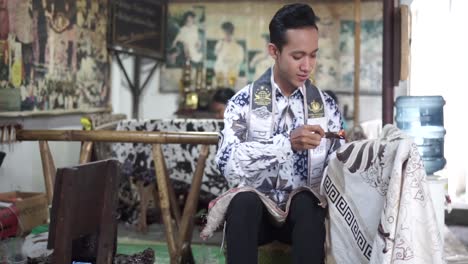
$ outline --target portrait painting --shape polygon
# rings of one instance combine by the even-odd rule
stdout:
[[[268,26],[272,16],[287,1],[275,1],[261,2],[257,1],[235,2],[226,1],[208,2],[178,1],[168,5],[168,19],[166,61],[161,73],[161,84],[160,88],[162,92],[181,92],[183,66],[202,67],[205,72],[209,70],[215,74],[213,82],[214,87],[228,87],[238,90],[255,80],[275,63],[268,52],[269,36]],[[322,90],[332,90],[349,94],[353,92],[354,60],[354,22],[353,3],[339,2],[330,3],[320,2],[312,5],[319,18],[319,48],[317,64],[311,80]],[[367,1],[362,3],[361,30],[361,90],[379,93],[381,89],[382,41],[382,3],[378,1]],[[192,78],[195,78],[195,73],[192,69]]]

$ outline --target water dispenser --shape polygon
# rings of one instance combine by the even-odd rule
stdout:
[[[413,137],[416,144],[421,155],[427,175],[431,175],[435,172],[444,168],[446,161],[444,154],[444,138],[446,131],[444,127],[443,116],[443,107],[446,101],[440,96],[399,96],[396,101],[396,119],[397,127],[409,135]]]
[[[439,230],[443,240],[445,201],[447,178],[442,178],[434,175],[434,173],[444,168],[446,161],[444,154],[444,139],[446,131],[444,127],[443,112],[443,107],[446,101],[440,96],[399,96],[396,101],[396,119],[397,127],[409,135],[413,137],[423,162],[427,176],[427,180],[431,195],[434,207]]]

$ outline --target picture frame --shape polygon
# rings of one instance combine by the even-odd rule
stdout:
[[[0,34],[0,117],[20,117],[51,115],[58,115],[74,113],[87,113],[109,111],[110,107],[110,63],[108,54],[107,43],[108,0],[37,0],[0,1],[0,19],[2,27]]]
[[[123,52],[160,60],[164,60],[165,56],[165,43],[167,15],[167,0],[140,1],[126,0],[110,0],[110,5],[111,9],[109,47],[112,50]]]
[[[274,63],[266,51],[266,45],[269,41],[268,25],[275,12],[282,6],[292,2],[279,0],[273,1],[206,1],[176,0],[168,3],[168,15],[166,45],[166,61],[161,70],[160,87],[160,93],[180,93],[182,89],[181,84],[183,68],[185,61],[183,51],[199,51],[202,55],[197,55],[195,60],[191,59],[192,80],[196,79],[194,67],[203,67],[204,73],[208,68],[215,72],[213,87],[228,86],[237,91],[253,81],[267,68]],[[311,79],[323,90],[332,90],[342,94],[353,94],[354,56],[353,50],[354,36],[354,24],[353,1],[318,1],[311,4],[320,19],[318,23],[320,38],[317,65]],[[383,26],[382,17],[382,1],[363,1],[362,5],[361,30],[361,91],[366,94],[381,95],[382,47]],[[216,46],[224,37],[223,26],[227,21],[233,25],[233,38],[243,53],[243,59],[235,65],[239,67],[234,70],[226,70],[221,78],[216,74]],[[187,29],[183,29],[186,17],[190,13],[194,14],[192,23],[198,28],[198,35]],[[181,31],[185,31],[185,39],[177,36]],[[235,80],[233,85],[228,82],[231,78]],[[222,78],[221,84],[216,83]]]

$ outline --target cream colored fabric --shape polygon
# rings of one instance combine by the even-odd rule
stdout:
[[[328,201],[330,220],[329,238],[330,242],[329,254],[333,256],[337,263],[373,263],[377,264],[396,263],[445,263],[443,255],[443,246],[437,225],[431,198],[422,161],[415,144],[404,134],[394,126],[386,125],[379,139],[353,142],[342,146],[336,153],[336,157],[330,160],[328,168],[323,179],[322,190]]]

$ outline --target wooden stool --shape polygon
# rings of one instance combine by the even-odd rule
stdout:
[[[119,163],[115,160],[107,160],[66,168],[58,168],[54,187],[48,245],[49,249],[54,249],[53,258],[53,263],[72,263],[72,256],[79,256],[80,252],[73,252],[77,242],[83,242],[79,239],[85,237],[91,238],[91,244],[96,244],[94,263],[112,263],[116,247],[117,222],[115,214],[117,203],[117,192],[119,173]]]

